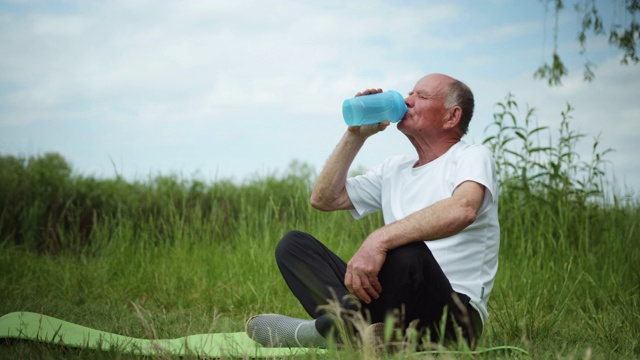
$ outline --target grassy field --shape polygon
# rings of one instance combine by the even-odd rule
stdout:
[[[54,153],[31,158],[1,157],[0,162],[0,314],[17,311],[38,312],[109,332],[144,338],[174,338],[198,333],[243,331],[245,321],[253,314],[271,312],[307,317],[281,278],[273,258],[274,246],[285,232],[296,228],[314,234],[347,260],[367,234],[383,223],[378,214],[356,222],[348,213],[324,213],[311,209],[308,199],[314,172],[303,164],[295,164],[284,173],[247,180],[241,184],[224,181],[208,184],[167,176],[134,183],[117,180],[101,180],[74,175],[66,161]],[[501,350],[479,355],[442,355],[438,358],[640,359],[640,206],[637,198],[616,195],[604,189],[599,155],[590,164],[572,161],[571,131],[566,126],[564,154],[561,144],[546,147],[516,144],[520,151],[506,150],[505,144],[530,141],[540,131],[529,124],[505,126],[513,105],[508,100],[496,118],[497,135],[486,142],[502,155],[498,157],[503,187],[499,204],[502,233],[499,271],[490,303],[490,317],[479,346],[488,348],[506,345],[524,348],[529,354]],[[65,348],[41,343],[9,340],[0,344],[0,358],[133,358],[126,355]],[[326,358],[363,358],[362,349],[333,350]],[[383,355],[387,358],[430,358],[406,352]]]
[[[300,170],[283,176],[259,179],[240,185],[222,182],[207,186],[171,178],[157,178],[146,185],[78,178],[59,202],[47,200],[51,193],[35,194],[36,201],[16,191],[11,195],[27,199],[4,202],[0,267],[1,312],[26,311],[39,312],[91,327],[130,336],[167,338],[205,332],[241,331],[246,318],[260,312],[274,312],[306,317],[282,280],[273,259],[273,250],[281,235],[293,228],[314,233],[347,260],[367,234],[382,223],[377,215],[356,222],[346,213],[321,213],[308,206],[309,180]],[[490,304],[491,317],[479,346],[487,347],[509,345],[525,348],[531,358],[581,358],[590,351],[594,358],[636,358],[640,356],[640,251],[638,247],[640,208],[637,203],[613,204],[581,203],[565,198],[549,199],[507,189],[499,200],[502,237],[499,272]],[[24,342],[9,342],[0,347],[1,358],[84,358],[86,352]],[[22,180],[18,182],[31,190],[33,184],[52,192],[57,188]],[[493,353],[486,358],[513,357],[514,353]],[[101,214],[98,206],[115,207]]]

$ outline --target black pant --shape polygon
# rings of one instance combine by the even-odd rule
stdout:
[[[437,341],[442,334],[439,330],[444,311],[448,309],[445,337],[449,339],[455,339],[455,332],[451,318],[455,318],[462,328],[464,336],[472,347],[475,343],[473,331],[464,325],[463,313],[468,312],[476,323],[479,319],[478,314],[469,304],[469,298],[466,294],[456,293],[427,246],[422,242],[411,243],[389,251],[378,276],[382,289],[379,299],[373,299],[370,304],[356,304],[344,284],[344,280],[347,264],[319,241],[307,233],[292,230],[284,236],[276,248],[276,261],[285,280],[291,290],[311,317],[315,318],[318,331],[324,335],[330,332],[334,324],[334,318],[317,307],[327,304],[329,299],[337,299],[344,309],[363,311],[372,323],[383,322],[390,312],[401,310],[402,316],[401,323],[406,329],[412,321],[417,320],[417,328],[420,333],[429,330],[431,341]],[[457,296],[464,309],[454,302],[453,296]]]

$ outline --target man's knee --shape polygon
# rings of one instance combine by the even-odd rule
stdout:
[[[305,241],[308,234],[297,230],[293,230],[286,233],[279,242],[276,247],[275,252],[275,257],[278,262],[289,258],[291,254],[303,249],[303,245]]]
[[[426,245],[422,242],[415,242],[417,243],[412,243],[390,250],[387,254],[386,260],[382,270],[390,271],[395,273],[402,272],[402,269],[415,269],[415,267],[420,265],[424,260]]]

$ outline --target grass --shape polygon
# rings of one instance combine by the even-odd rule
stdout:
[[[307,317],[280,276],[272,254],[282,234],[294,228],[312,233],[347,260],[367,234],[383,223],[379,214],[355,222],[348,213],[324,213],[311,209],[308,200],[313,170],[296,162],[287,172],[234,184],[223,180],[209,185],[172,176],[155,178],[143,183],[128,183],[122,180],[100,180],[75,176],[66,162],[57,154],[47,154],[27,159],[5,156],[0,159],[0,263],[0,314],[17,311],[38,312],[97,329],[140,338],[174,338],[198,333],[243,331],[245,321],[253,314],[267,312]],[[529,110],[524,125],[517,122],[514,112],[518,105],[509,97],[496,116],[497,135],[486,139],[498,154],[502,188],[499,207],[502,233],[499,271],[489,304],[490,317],[478,346],[497,350],[476,355],[463,352],[437,355],[437,358],[640,359],[640,260],[639,233],[640,205],[637,199],[605,192],[603,164],[604,153],[595,148],[592,162],[577,162],[573,148],[580,136],[569,129],[570,108],[563,116],[559,144],[539,145],[544,130],[534,126]],[[0,344],[0,358],[72,359],[77,358],[139,358],[131,355],[68,348],[33,342],[9,340]],[[356,348],[329,351],[328,358],[354,359],[371,357],[373,353]],[[408,350],[379,356],[394,359],[432,358],[433,354],[417,355]],[[524,348],[529,354],[499,348],[503,345]]]

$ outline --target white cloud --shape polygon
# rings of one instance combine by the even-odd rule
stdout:
[[[269,2],[232,1],[226,2],[123,1],[79,3],[71,13],[45,13],[4,15],[1,38],[9,54],[0,63],[3,70],[0,81],[19,84],[20,90],[11,93],[2,100],[3,105],[16,110],[4,117],[1,123],[22,123],[42,119],[42,113],[53,112],[71,114],[71,109],[79,102],[131,109],[171,109],[189,111],[180,105],[195,103],[205,108],[246,107],[248,100],[254,105],[285,106],[293,94],[307,94],[309,90],[320,90],[349,79],[354,82],[399,61],[392,54],[399,48],[411,48],[415,38],[429,26],[436,26],[455,14],[452,6],[438,5],[425,15],[419,15],[409,7],[398,7],[382,2],[375,6],[341,5],[342,11],[337,12],[330,6],[289,1]],[[298,99],[298,104],[329,104],[323,91]],[[419,46],[433,49],[440,45],[430,42]],[[89,107],[87,116],[96,117]]]
[[[566,100],[576,106],[576,122],[583,130],[596,133],[603,129],[595,116],[621,118],[616,133],[626,140],[633,131],[638,107],[630,97],[638,80],[613,62],[600,65],[595,83],[586,85],[575,75],[561,89],[549,89],[543,82],[531,80],[542,47],[541,20],[537,14],[522,21],[500,13],[502,7],[511,6],[509,2],[479,5],[475,2],[443,3],[434,1],[374,2],[229,1],[122,1],[61,3],[55,11],[39,2],[22,12],[0,11],[0,41],[4,50],[0,62],[0,126],[11,140],[0,146],[0,151],[57,150],[84,159],[79,168],[110,173],[109,155],[119,158],[134,172],[146,174],[146,169],[216,169],[241,176],[260,167],[281,167],[295,157],[321,167],[343,131],[340,109],[342,100],[363,88],[380,87],[406,92],[427,72],[449,72],[467,82],[476,92],[477,108],[470,137],[481,141],[483,128],[490,122],[494,104],[511,89],[519,98],[539,108],[541,121],[557,120]],[[394,128],[369,142],[356,161],[369,167],[392,151],[411,151],[410,145]],[[39,130],[44,124],[69,132],[63,144]],[[85,134],[73,136],[73,124],[82,124]],[[539,4],[529,5],[541,13]]]

